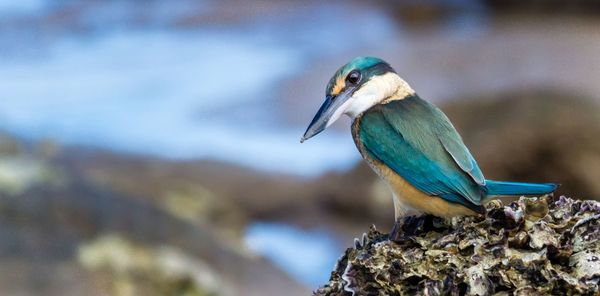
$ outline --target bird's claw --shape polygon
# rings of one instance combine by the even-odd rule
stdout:
[[[401,219],[397,219],[394,224],[393,228],[389,235],[389,240],[397,242],[402,241],[412,240],[411,236],[412,237],[423,228],[426,220],[423,216],[409,216]]]

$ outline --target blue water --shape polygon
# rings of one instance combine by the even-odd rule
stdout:
[[[30,15],[30,14],[42,12],[46,4],[46,0],[17,0],[19,1],[11,0],[0,0],[0,16],[11,16]]]
[[[322,229],[304,230],[286,224],[276,223],[254,223],[249,226],[245,235],[245,241],[249,248],[257,253],[262,255],[269,259],[283,270],[287,272],[294,278],[298,279],[310,288],[315,288],[327,282],[337,260],[344,249],[332,238],[330,233]]]
[[[97,9],[85,10],[73,21],[90,31],[83,33],[62,28],[55,30],[37,26],[13,29],[9,26],[0,27],[0,51],[3,57],[0,61],[0,127],[30,139],[50,138],[65,144],[89,145],[121,151],[181,159],[198,158],[219,159],[264,170],[306,175],[314,175],[330,169],[345,169],[358,159],[349,134],[329,131],[315,141],[300,145],[299,140],[305,126],[288,123],[282,110],[289,107],[280,102],[286,94],[278,85],[304,74],[317,56],[347,52],[357,45],[393,34],[393,27],[389,19],[380,13],[368,11],[354,18],[362,24],[353,32],[353,42],[346,42],[347,27],[343,16],[352,12],[349,8],[309,6],[282,16],[276,14],[237,25],[217,24],[183,29],[166,25],[185,12],[191,1],[174,2],[168,13],[162,13],[164,7],[155,3],[145,8],[152,21],[144,26],[128,23],[128,13],[132,14],[138,6],[133,1],[111,2]],[[50,2],[29,0],[18,5],[0,0],[0,11],[17,19],[20,14],[38,16],[59,9],[60,5]],[[210,2],[204,1],[202,8],[194,7],[199,14],[210,8]]]

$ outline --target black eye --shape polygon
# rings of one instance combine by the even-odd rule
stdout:
[[[357,70],[353,70],[348,74],[346,78],[346,82],[352,85],[354,85],[358,83],[360,81],[361,77],[361,73]]]

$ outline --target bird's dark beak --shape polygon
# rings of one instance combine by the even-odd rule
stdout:
[[[350,97],[350,90],[347,90],[335,96],[327,95],[325,101],[321,106],[309,125],[302,138],[301,143],[305,141],[318,134],[324,130],[338,118],[332,118],[335,113],[338,117],[340,115],[336,113],[337,109]]]

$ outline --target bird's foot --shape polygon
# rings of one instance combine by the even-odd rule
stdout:
[[[415,228],[414,227],[420,223],[422,223],[420,217],[414,216],[407,216],[407,217],[396,219],[389,237],[390,241],[403,241],[410,240],[410,236],[415,234],[410,230]]]
[[[402,231],[401,230],[401,226],[399,226],[400,222],[399,223],[399,219],[396,219],[394,223],[391,231],[389,235],[389,240],[392,241],[399,241],[403,235]]]
[[[392,241],[402,241],[413,240],[413,237],[421,233],[429,231],[434,230],[438,231],[443,228],[438,220],[442,219],[437,217],[429,215],[423,215],[419,216],[409,216],[402,218],[396,220],[394,224],[393,228],[388,238]]]

